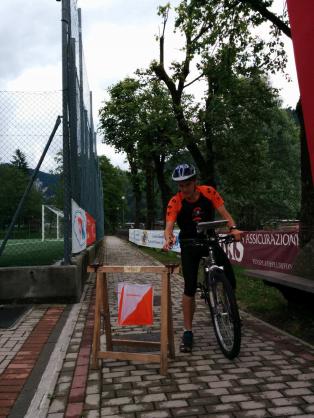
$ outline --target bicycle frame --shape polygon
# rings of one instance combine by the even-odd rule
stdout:
[[[241,324],[238,310],[234,292],[230,283],[224,273],[224,268],[217,265],[214,252],[215,245],[220,242],[233,242],[233,237],[229,235],[219,237],[215,232],[215,228],[227,225],[227,221],[215,221],[213,222],[207,222],[199,223],[197,227],[198,232],[205,232],[205,239],[195,239],[193,245],[207,247],[208,251],[208,255],[202,257],[204,273],[203,281],[198,285],[206,302],[209,306],[217,341],[223,353],[227,358],[232,359],[238,355],[240,351],[241,339]]]

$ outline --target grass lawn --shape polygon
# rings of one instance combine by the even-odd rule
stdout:
[[[62,240],[52,240],[42,241],[38,239],[26,239],[22,240],[8,240],[4,253],[0,256],[0,267],[22,266],[49,265],[53,264],[63,258],[63,247],[64,245]]]
[[[295,306],[289,305],[278,289],[265,285],[262,280],[251,279],[244,274],[244,269],[238,266],[234,266],[237,279],[237,298],[240,309],[249,313],[297,337],[314,345],[314,309],[306,306]],[[160,250],[144,247],[139,247],[142,251],[150,255],[163,263],[181,262],[177,253],[169,252],[167,253]]]

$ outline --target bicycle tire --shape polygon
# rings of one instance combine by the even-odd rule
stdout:
[[[229,359],[233,359],[239,355],[241,346],[241,323],[239,313],[233,288],[223,272],[220,268],[213,268],[209,274],[211,275],[211,285],[208,285],[207,301],[209,306],[216,338],[222,352]]]

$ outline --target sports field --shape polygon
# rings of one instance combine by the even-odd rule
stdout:
[[[50,265],[55,263],[63,258],[63,240],[47,240],[43,241],[40,239],[12,239],[7,242],[4,252],[0,257],[0,267],[23,266]]]

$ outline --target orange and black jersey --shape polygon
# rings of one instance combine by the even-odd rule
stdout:
[[[200,195],[197,201],[193,202],[189,202],[183,198],[181,191],[170,199],[167,208],[166,217],[166,221],[176,221],[180,229],[180,238],[193,238],[197,236],[196,226],[196,222],[201,222],[212,221],[214,218],[214,210],[223,205],[224,201],[218,192],[213,187],[204,185],[195,187],[199,191]]]

